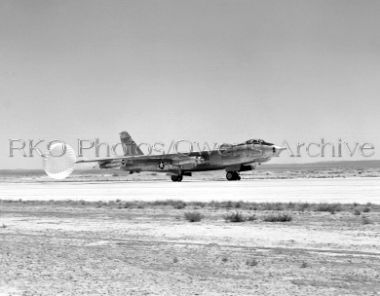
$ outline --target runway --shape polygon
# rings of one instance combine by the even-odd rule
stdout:
[[[89,182],[58,182],[24,183],[0,183],[0,199],[47,200],[63,200],[67,199],[76,200],[96,201],[100,200],[105,201],[118,199],[123,200],[139,200],[144,201],[174,199],[180,199],[186,201],[224,201],[222,200],[261,202],[313,202],[368,203],[380,204],[380,178],[326,178],[320,179],[316,178],[304,179],[267,179],[243,180],[238,182],[216,181],[196,181],[188,179],[180,183],[168,181]]]

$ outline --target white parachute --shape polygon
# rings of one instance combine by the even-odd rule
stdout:
[[[67,177],[73,172],[76,161],[76,157],[74,149],[70,146],[64,143],[54,143],[49,147],[49,151],[48,155],[43,155],[43,167],[47,175],[52,178],[59,180],[65,179]]]

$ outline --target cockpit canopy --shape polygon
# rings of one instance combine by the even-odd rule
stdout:
[[[270,146],[274,145],[274,144],[263,141],[265,140],[259,139],[249,139],[251,140],[247,140],[244,144],[257,144],[261,145]]]
[[[260,145],[269,146],[273,146],[274,144],[267,142],[261,139],[251,139],[241,143],[240,143],[235,146],[243,146],[248,144]],[[223,149],[229,149],[236,145],[224,143],[218,148]]]

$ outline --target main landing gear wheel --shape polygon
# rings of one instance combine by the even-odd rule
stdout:
[[[175,182],[181,182],[183,178],[183,176],[181,175],[172,175],[171,178],[172,181]]]
[[[238,172],[234,171],[228,171],[226,174],[226,179],[229,181],[240,180],[241,178]]]

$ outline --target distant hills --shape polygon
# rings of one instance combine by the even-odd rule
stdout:
[[[263,169],[267,170],[276,169],[276,170],[281,169],[286,169],[290,170],[295,169],[327,169],[336,168],[349,169],[347,168],[354,169],[363,169],[376,168],[380,168],[380,160],[359,160],[355,161],[328,161],[322,162],[306,163],[294,164],[296,163],[286,164],[277,164],[267,163],[260,166],[256,169]]]

